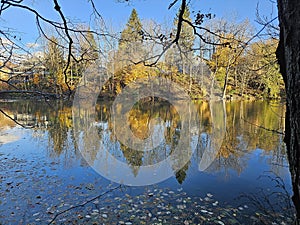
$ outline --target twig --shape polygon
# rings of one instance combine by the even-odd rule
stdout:
[[[0,108],[0,112],[5,116],[16,123],[17,124],[26,129],[30,129],[34,127],[35,126],[26,126],[22,124],[10,116],[5,112],[1,109]]]
[[[243,118],[241,119],[248,123],[257,127],[265,130],[268,131],[283,135],[285,134],[285,133],[278,130],[271,129],[255,124],[248,121]]]
[[[54,0],[54,4],[55,4],[54,8],[59,14],[63,22],[64,29],[63,29],[67,37],[68,41],[68,51],[67,62],[63,72],[64,74],[65,84],[66,84],[70,94],[72,90],[68,82],[67,71],[69,67],[71,61],[72,51],[73,40],[69,32],[68,23],[61,9],[60,5],[59,5],[57,0]]]
[[[97,196],[93,197],[93,198],[86,201],[82,203],[68,208],[56,214],[52,220],[48,223],[48,225],[52,224],[56,219],[58,216],[63,214],[66,213],[66,212],[76,208],[82,207],[91,202],[113,191],[121,188],[122,186],[123,185],[118,185],[120,186],[117,186],[104,192]]]
[[[178,0],[175,0],[171,3],[170,4],[168,8],[169,9],[170,9],[176,4]]]

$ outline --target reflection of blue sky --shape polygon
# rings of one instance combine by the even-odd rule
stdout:
[[[107,124],[103,123],[97,123],[97,127],[101,129],[101,135],[100,146],[95,160],[92,164],[92,166],[99,174],[116,182],[131,185],[150,184],[163,181],[173,175],[173,171],[171,167],[171,163],[165,159],[169,155],[170,147],[165,141],[164,132],[168,124],[159,119],[158,123],[152,124],[149,128],[152,132],[146,140],[145,147],[143,150],[143,165],[137,169],[138,171],[137,175],[132,173],[133,167],[125,158],[122,152],[119,141],[112,141],[111,138],[112,133],[110,131]],[[148,163],[146,159],[151,159],[152,153],[157,159]]]
[[[272,183],[267,179],[262,179],[258,180],[258,177],[268,171],[276,172],[281,177],[282,177],[288,186],[290,185],[289,171],[287,167],[272,165],[271,160],[273,156],[270,151],[270,155],[266,155],[266,151],[259,149],[248,152],[238,160],[246,162],[246,166],[239,175],[234,169],[215,171],[208,171],[202,172],[198,171],[198,163],[196,154],[193,155],[189,169],[188,169],[186,178],[182,185],[186,192],[192,195],[196,195],[200,196],[208,192],[213,194],[219,200],[231,201],[241,193],[248,193],[257,191],[259,186],[260,187],[273,189]],[[31,130],[19,128],[14,128],[0,133],[1,138],[5,134],[13,135],[19,139],[4,145],[0,145],[0,153],[10,155],[10,157],[16,157],[31,160],[41,160],[41,162],[56,162],[60,165],[56,168],[55,173],[59,178],[72,177],[76,179],[84,179],[86,183],[98,176],[95,172],[90,178],[85,175],[87,168],[79,166],[82,159],[80,156],[74,157],[71,149],[68,150],[70,154],[62,154],[62,156],[55,156],[48,153],[48,136],[45,135],[38,138],[33,138],[34,132]],[[101,141],[107,143],[105,146],[111,148],[111,154],[121,153],[119,144],[111,142],[110,136],[110,132],[104,132]],[[156,185],[162,186],[160,187],[169,186],[176,188],[181,186],[176,181],[174,176]],[[120,167],[112,167],[114,172],[120,176],[126,177],[124,173],[132,173],[129,167],[122,171]],[[110,166],[114,165],[114,161],[106,161]],[[107,123],[103,123],[102,126],[108,128]],[[145,177],[141,176],[141,179],[146,178],[145,172]],[[201,138],[205,138],[204,134]],[[121,160],[119,158],[114,160]],[[139,190],[137,187],[135,190]]]
[[[188,194],[196,196],[202,196],[208,193],[212,193],[218,200],[233,201],[241,193],[247,193],[256,192],[260,186],[265,189],[274,190],[274,184],[267,179],[256,179],[267,171],[272,171],[283,178],[289,190],[291,190],[289,173],[283,150],[267,150],[252,148],[254,149],[246,149],[247,133],[236,137],[239,141],[238,150],[242,152],[241,157],[237,159],[238,164],[242,163],[243,167],[241,172],[236,171],[234,167],[227,166],[222,164],[209,170],[203,172],[198,170],[200,155],[194,154],[188,169],[186,178],[182,185],[178,184],[174,175],[168,179],[157,184],[160,187],[169,187],[174,188],[183,187]],[[0,137],[7,135],[11,135],[11,140],[15,137],[19,138],[6,144],[0,145],[0,159],[8,156],[25,159],[31,162],[39,162],[40,167],[33,168],[36,170],[43,170],[46,164],[57,165],[55,170],[47,169],[47,175],[53,173],[60,179],[68,180],[71,176],[76,180],[87,182],[92,182],[94,178],[105,179],[94,171],[90,177],[85,174],[92,169],[85,163],[84,166],[79,165],[84,161],[79,153],[74,150],[72,143],[72,131],[69,130],[68,136],[70,145],[66,145],[65,151],[60,155],[55,154],[51,145],[50,136],[47,135],[47,131],[42,128],[38,128],[35,130],[16,127],[0,130]],[[102,145],[110,150],[110,153],[114,155],[116,160],[126,163],[126,159],[122,153],[119,142],[112,140],[108,122],[104,121],[93,123],[93,125],[96,129],[101,132],[102,138],[95,141],[101,141]],[[128,178],[127,174],[132,174],[132,170],[129,166],[125,167],[114,167],[114,161],[106,158],[105,163],[112,168],[109,172],[116,173],[120,178],[133,179],[133,176]],[[209,134],[202,132],[200,135],[202,149],[211,144]],[[277,165],[272,162],[277,156],[284,158],[284,166]],[[170,126],[170,122],[160,124],[156,124],[154,130],[161,129],[163,130]],[[151,170],[137,173],[141,179],[147,179],[150,175]],[[165,142],[158,147],[160,154],[164,154],[163,149],[167,147]],[[191,144],[192,149],[197,145],[197,139],[194,135]],[[100,163],[99,158],[102,155],[98,153],[95,163]],[[167,156],[170,152],[170,145],[166,150]],[[163,159],[162,155],[158,155],[158,159]],[[160,171],[165,171],[171,168],[164,168]],[[139,187],[134,190],[140,190],[143,188]],[[215,163],[219,163],[217,158]],[[150,163],[145,162],[146,166]],[[105,166],[103,163],[99,166]],[[74,181],[67,181],[72,183]]]
[[[80,132],[79,144],[79,148],[87,162],[101,175],[113,181],[124,184],[141,186],[142,185],[159,183],[173,176],[177,170],[177,167],[182,168],[189,159],[196,148],[198,141],[198,137],[197,132],[191,136],[180,135],[181,129],[176,128],[176,134],[168,134],[167,129],[171,126],[172,122],[157,118],[152,120],[148,125],[149,133],[148,137],[142,140],[136,137],[143,142],[143,149],[135,149],[134,142],[131,148],[123,143],[116,137],[112,137],[114,133],[119,131],[111,132],[107,123],[100,122],[94,123],[92,127],[86,131]],[[141,157],[142,165],[135,166],[131,159],[126,156],[124,151],[141,151],[142,153],[136,156],[129,154],[129,157],[138,157],[137,160]],[[100,135],[96,139],[88,140],[84,138],[96,133]],[[185,146],[185,141],[181,139],[191,138],[189,142],[189,147]],[[177,141],[182,143],[180,148],[176,145]],[[192,126],[192,130],[198,130]],[[132,134],[134,137],[134,132],[130,131]],[[97,131],[93,130],[96,127]],[[96,154],[95,158],[92,156]]]
[[[261,187],[265,190],[273,191],[275,187],[276,183],[269,178],[276,175],[282,178],[286,185],[287,190],[291,189],[290,183],[291,182],[288,168],[283,166],[275,166],[270,163],[270,159],[274,156],[266,156],[264,150],[260,149],[255,149],[239,159],[239,161],[245,161],[246,166],[239,175],[234,169],[222,169],[218,171],[212,171],[196,172],[198,169],[198,165],[195,157],[193,157],[192,164],[189,169],[183,186],[187,192],[197,195],[209,191],[215,195],[218,199],[229,202],[236,198],[243,193],[256,193]]]
[[[0,130],[0,146],[4,144],[6,144],[17,141],[18,140],[21,138],[20,133],[12,132],[12,128],[10,127],[2,127]]]

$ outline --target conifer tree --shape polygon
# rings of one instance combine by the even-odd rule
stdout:
[[[121,38],[119,42],[119,48],[123,48],[131,42],[142,42],[142,25],[137,13],[138,12],[134,9],[133,9],[130,16],[125,28],[122,32],[121,34]]]
[[[194,34],[193,29],[190,25],[184,22],[183,21],[181,29],[180,36],[180,37],[178,41],[178,46],[175,46],[167,52],[166,59],[167,63],[173,65],[177,66],[177,67],[182,73],[186,73],[189,62],[190,61],[191,61],[193,57],[192,48],[194,44],[195,38]],[[189,21],[192,22],[192,20],[190,16],[190,11],[188,7],[186,7],[183,16],[184,19]],[[174,21],[174,26],[173,33],[176,34],[177,32],[178,17],[179,13],[178,13],[177,17]]]
[[[121,33],[121,37],[119,43],[119,56],[127,65],[129,62],[141,60],[143,53],[143,35],[142,24],[135,9],[133,9],[130,16],[125,28]]]
[[[88,28],[88,31],[85,36],[81,41],[80,39],[80,53],[82,58],[87,61],[93,61],[97,59],[98,59],[99,55],[97,43],[93,34],[90,30],[90,28]]]
[[[184,22],[183,22],[182,26],[179,40],[179,44],[183,52],[191,52],[192,48],[194,44],[195,38],[193,28],[188,24]],[[190,16],[190,11],[188,7],[186,7],[184,12],[183,17],[184,19],[190,21],[188,22],[192,22],[192,20]],[[177,18],[175,21],[175,25],[177,26],[178,20]]]

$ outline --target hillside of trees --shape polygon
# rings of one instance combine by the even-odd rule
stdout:
[[[198,37],[193,27],[188,24],[194,21],[188,8],[186,8],[183,15],[185,21],[182,25],[180,37],[177,44],[170,46],[170,41],[177,31],[178,18],[174,18],[173,27],[165,27],[151,20],[141,20],[134,8],[123,30],[107,36],[100,36],[85,25],[80,25],[77,29],[85,29],[84,35],[72,37],[78,41],[72,45],[71,54],[65,47],[65,41],[62,37],[50,35],[43,41],[42,50],[35,54],[28,55],[13,53],[9,59],[2,62],[0,73],[0,97],[12,96],[21,93],[47,93],[59,98],[63,96],[70,95],[74,92],[85,70],[92,62],[97,61],[99,66],[103,67],[111,77],[109,81],[104,87],[102,92],[103,96],[113,97],[119,94],[125,86],[139,78],[145,78],[153,76],[159,76],[168,78],[185,88],[192,98],[202,98],[209,97],[210,86],[212,83],[217,85],[223,98],[280,98],[284,96],[284,85],[277,62],[275,53],[278,42],[277,37],[271,37],[249,42],[253,36],[253,28],[247,20],[240,22],[234,22],[223,19],[216,19],[213,15],[208,14],[196,17],[195,21],[199,24],[211,28]],[[10,43],[1,43],[8,48],[3,50],[3,57],[12,53],[8,51]]]

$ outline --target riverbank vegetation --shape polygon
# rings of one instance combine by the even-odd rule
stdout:
[[[202,98],[209,97],[210,85],[216,82],[222,98],[280,98],[284,96],[284,84],[278,68],[275,52],[278,42],[276,36],[253,40],[254,35],[253,28],[248,20],[241,21],[216,18],[211,14],[197,14],[193,19],[188,8],[186,8],[183,17],[185,23],[182,24],[181,33],[177,43],[171,46],[171,41],[177,30],[178,18],[174,18],[173,27],[156,23],[151,20],[141,20],[134,8],[124,28],[121,32],[99,35],[99,32],[91,31],[89,27],[81,24],[77,28],[80,34],[74,33],[72,49],[66,48],[66,40],[61,36],[48,35],[41,41],[40,50],[30,54],[20,53],[22,49],[15,50],[11,42],[1,42],[4,48],[2,57],[7,59],[1,61],[0,78],[0,97],[15,96],[26,93],[41,95],[40,93],[57,98],[73,94],[86,68],[96,61],[110,77],[110,81],[105,84],[101,95],[113,97],[119,94],[126,85],[140,78],[155,76],[168,78],[177,83],[187,91],[192,98]],[[201,36],[195,34],[195,27],[191,26],[192,23],[203,27]]]

